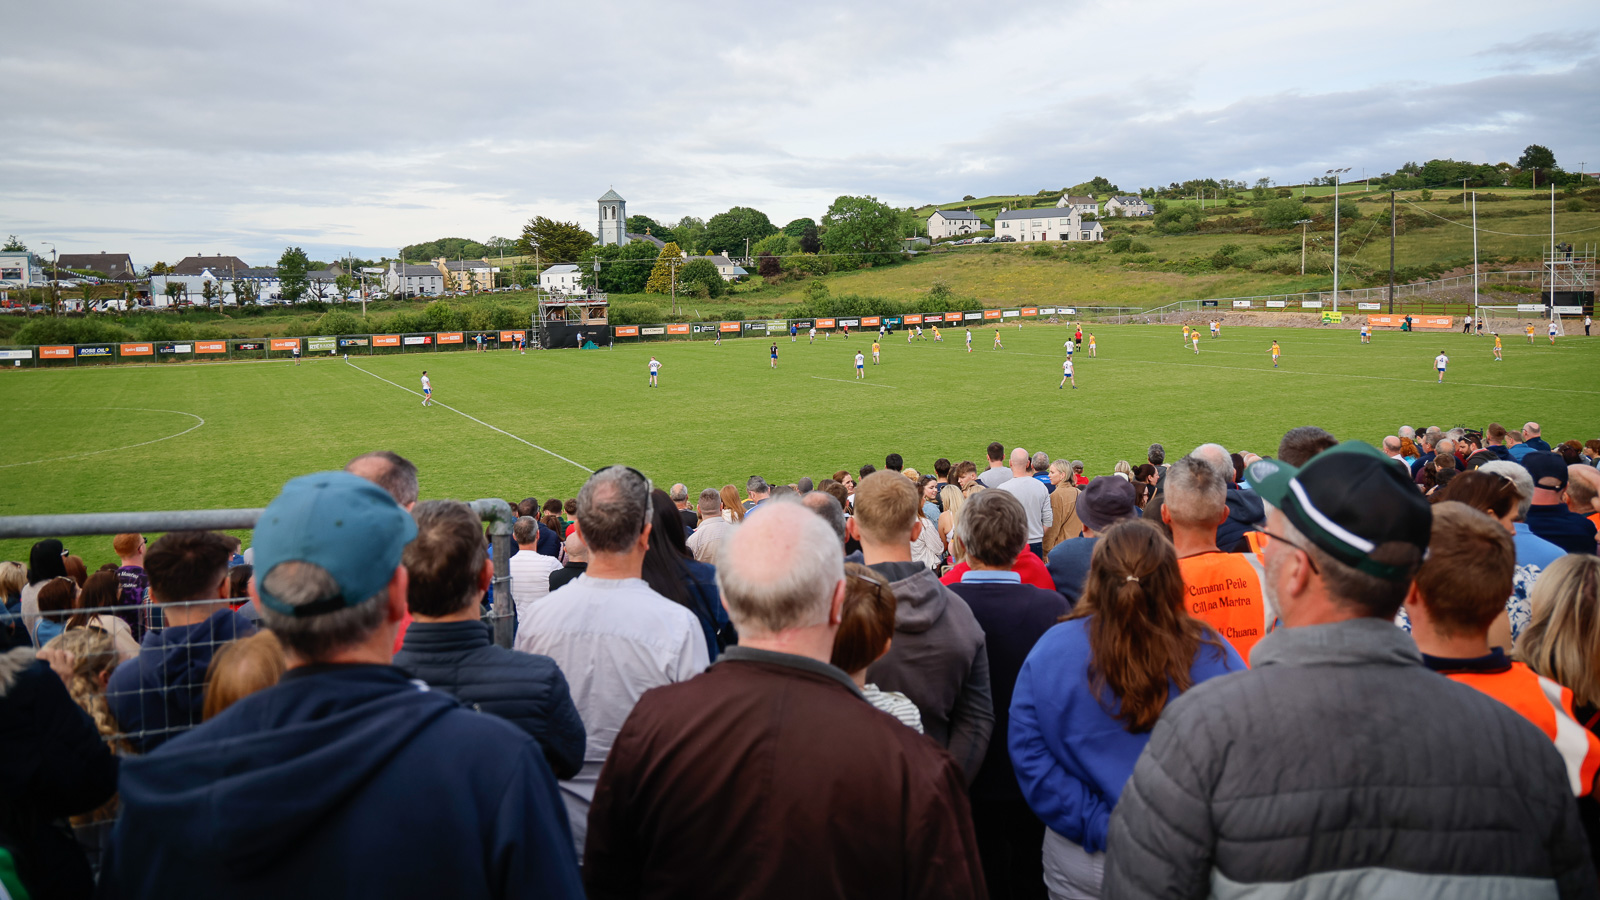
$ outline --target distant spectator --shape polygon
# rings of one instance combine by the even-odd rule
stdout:
[[[919,710],[914,703],[902,693],[882,690],[866,680],[868,667],[888,651],[894,630],[896,602],[892,588],[883,576],[860,563],[845,563],[846,595],[840,611],[840,620],[831,651],[830,663],[848,675],[869,703],[920,733],[924,731]]]
[[[119,587],[119,606],[123,607],[117,614],[132,627],[135,639],[142,639],[144,632],[151,626],[150,617],[156,614],[149,602],[149,581],[143,567],[147,544],[141,533],[121,533],[113,538],[113,550],[119,558],[120,564],[117,570]]]
[[[107,668],[107,674],[116,663],[137,657],[140,647],[139,642],[133,638],[132,629],[124,620],[109,611],[115,609],[118,596],[118,578],[114,570],[97,572],[89,577],[73,604],[73,613],[65,622],[65,630],[90,629],[104,632],[111,641],[118,659]]]
[[[1060,593],[1022,583],[1020,576],[1011,570],[1013,561],[1026,549],[1027,515],[1013,494],[1006,490],[1015,480],[997,490],[980,493],[967,504],[956,537],[971,568],[950,589],[966,601],[983,630],[995,711],[994,734],[970,791],[973,819],[989,891],[994,898],[1039,895],[1041,886],[1040,849],[1045,830],[1022,796],[1006,743],[1017,676],[1037,641],[1072,609]]]
[[[1081,488],[1085,486],[1089,483],[1090,479],[1085,476],[1085,464],[1080,460],[1073,460],[1071,464],[1073,479],[1073,484]]]
[[[47,539],[35,543],[30,550],[27,572],[27,583],[20,593],[19,608],[23,625],[31,639],[37,628],[39,617],[38,592],[47,581],[67,575],[64,563],[67,552],[59,540]]]
[[[1155,492],[1159,477],[1159,472],[1155,466],[1148,464],[1141,464],[1134,469],[1132,481],[1136,489],[1136,505],[1143,509],[1147,506]]]
[[[649,548],[643,560],[641,575],[650,588],[693,613],[705,635],[709,660],[714,662],[724,647],[734,642],[734,636],[715,581],[715,567],[694,559],[687,546],[683,530],[666,493],[656,488],[652,497],[653,518],[649,538]]]
[[[1568,440],[1558,445],[1553,449],[1569,467],[1578,465],[1583,457],[1583,446],[1581,442],[1574,440]]]
[[[230,568],[227,586],[227,598],[234,609],[238,610],[251,602],[248,593],[248,587],[254,572],[253,566],[246,563]],[[251,613],[244,613],[247,618],[253,617]]]
[[[1224,553],[1217,546],[1217,529],[1229,514],[1226,506],[1227,482],[1209,463],[1191,455],[1178,460],[1169,468],[1164,486],[1164,503],[1159,518],[1169,527],[1187,597],[1195,599],[1188,612],[1211,626],[1245,659],[1271,626],[1273,617],[1267,607],[1263,590],[1264,575],[1260,562],[1253,553]]]
[[[417,531],[411,516],[380,488],[345,472],[325,472],[293,479],[267,508],[254,532],[255,599],[286,652],[288,670],[278,685],[247,697],[159,752],[123,761],[121,784],[123,808],[100,887],[113,896],[348,897],[355,882],[369,896],[542,897],[575,898],[583,896],[554,781],[535,741],[498,717],[470,711],[442,691],[421,690],[409,676],[389,663],[409,584],[401,553]],[[155,564],[161,541],[150,552],[153,592],[164,597]]]
[[[1046,554],[1064,540],[1077,537],[1081,533],[1082,524],[1075,509],[1081,492],[1073,483],[1071,465],[1067,460],[1056,460],[1049,465],[1048,473],[1051,483],[1051,502],[1052,524],[1045,532],[1042,544]]]
[[[811,492],[815,489],[813,480],[808,476],[802,476],[797,481],[795,485],[797,493],[803,496]]]
[[[995,488],[1014,477],[1011,469],[1007,463],[1004,445],[997,441],[990,443],[986,449],[987,467],[978,477],[978,481],[987,488]]]
[[[127,753],[130,749],[120,736],[120,729],[105,701],[104,692],[106,681],[121,659],[109,633],[89,628],[75,628],[64,632],[39,651],[39,658],[52,663],[74,701],[93,721],[101,739],[116,753]],[[117,797],[113,794],[105,803],[92,810],[71,816],[68,820],[79,845],[96,875],[118,811]],[[109,573],[115,594],[115,569]],[[120,618],[105,616],[120,623]]]
[[[685,534],[690,534],[699,526],[699,518],[695,509],[691,507],[688,487],[680,482],[671,486],[669,493],[670,498],[679,515]]]
[[[576,525],[578,504],[576,498],[569,498],[564,502],[563,509],[567,523],[567,527],[564,535],[570,535],[572,528]]]
[[[889,580],[897,600],[895,639],[888,653],[869,669],[868,679],[882,688],[907,694],[918,706],[927,735],[949,749],[970,780],[978,773],[993,730],[993,702],[982,630],[964,601],[941,583],[926,566],[911,559],[911,542],[919,528],[916,490],[907,480],[893,473],[876,473],[861,482],[856,495],[857,514],[846,524],[850,536],[861,542],[864,562]]]
[[[567,538],[564,544],[565,561],[562,567],[549,575],[549,591],[554,592],[586,571],[589,558],[588,549],[580,535],[574,533]]]
[[[1541,427],[1537,422],[1526,422],[1521,430],[1523,437],[1523,443],[1529,452],[1549,452],[1551,449],[1547,442],[1541,438]]]
[[[620,729],[640,697],[650,689],[692,678],[710,664],[705,635],[694,614],[651,589],[641,576],[654,519],[650,482],[635,470],[614,465],[590,476],[578,495],[577,534],[589,548],[587,571],[539,602],[519,625],[515,648],[552,657],[564,672],[583,673],[569,684],[586,730],[586,749],[581,773],[560,785],[574,840],[581,852],[596,781]]]
[[[972,898],[985,896],[960,771],[946,754],[866,702],[848,675],[829,664],[846,591],[839,551],[822,521],[793,503],[776,502],[728,538],[718,576],[743,642],[704,675],[646,693],[622,728],[595,797],[584,869],[590,899],[682,895],[710,897],[864,897]],[[914,500],[914,488],[900,474],[880,473],[873,477],[897,481]]]
[[[1453,482],[1443,495],[1444,500],[1457,500],[1495,517],[1512,534],[1517,557],[1517,567],[1511,596],[1507,603],[1507,619],[1503,629],[1498,624],[1491,629],[1491,644],[1508,648],[1521,634],[1531,618],[1530,598],[1538,580],[1565,552],[1562,548],[1534,534],[1526,521],[1534,491],[1532,477],[1520,463],[1498,461],[1483,465],[1469,478],[1465,475]],[[1480,481],[1483,476],[1492,477],[1492,481]]]
[[[107,686],[107,701],[131,744],[139,753],[147,753],[202,722],[203,695],[208,666],[218,646],[254,632],[256,627],[220,598],[228,573],[228,545],[216,532],[182,531],[167,533],[148,549],[146,560],[153,602],[161,608],[165,628],[145,634],[138,657],[119,666]]]
[[[865,479],[869,475],[875,473],[877,470],[875,466],[869,463],[863,465],[859,470],[859,476],[856,483],[859,485],[860,481]]]
[[[1242,659],[1209,625],[1187,614],[1185,590],[1173,547],[1149,522],[1130,520],[1110,526],[1097,543],[1084,595],[1068,619],[1041,636],[1017,672],[1007,750],[1019,796],[1049,829],[1034,827],[1043,838],[1043,877],[1052,897],[1099,897],[1110,816],[1157,721],[1175,697],[1205,680],[1245,668]]]
[[[826,491],[815,491],[801,499],[802,504],[814,512],[826,522],[842,547],[848,538],[847,520],[839,500]]]
[[[202,713],[203,719],[208,721],[247,696],[276,685],[281,679],[286,669],[286,657],[281,643],[271,631],[262,630],[253,635],[229,643],[220,648],[214,656],[208,670]]]
[[[768,499],[771,489],[767,482],[760,476],[752,476],[747,480],[746,493],[748,497],[742,504],[743,511],[747,514],[758,505]]]
[[[1324,429],[1314,426],[1302,426],[1290,430],[1284,434],[1278,447],[1277,458],[1281,461],[1296,467],[1303,466],[1313,457],[1338,443],[1337,439]]]
[[[584,729],[564,675],[551,658],[494,646],[490,628],[481,620],[483,597],[494,576],[493,561],[484,557],[481,522],[470,506],[459,501],[441,500],[421,502],[412,510],[418,534],[406,547],[401,560],[408,574],[407,603],[414,618],[401,652],[394,657],[394,665],[435,688],[451,694],[475,710],[502,717],[536,739],[556,778],[571,778],[583,764]],[[532,614],[531,600],[525,615],[519,600],[519,617]],[[534,552],[517,555],[549,559]],[[518,528],[533,520],[520,517]]]
[[[35,646],[42,646],[62,633],[74,607],[79,591],[74,581],[69,576],[59,576],[41,584],[36,594],[39,611],[32,640]]]
[[[418,470],[411,461],[393,451],[372,451],[356,457],[345,466],[345,471],[354,474],[380,486],[403,508],[408,511],[415,506],[419,496]]]
[[[1534,488],[1531,507],[1525,515],[1529,528],[1534,534],[1547,540],[1569,553],[1596,554],[1596,524],[1584,516],[1573,512],[1568,508],[1565,498],[1569,466],[1559,455],[1546,451],[1534,451],[1523,456],[1522,463],[1533,480]]]
[[[17,647],[0,654],[0,749],[6,764],[0,767],[0,797],[4,797],[4,842],[16,879],[31,897],[76,899],[95,896],[95,883],[86,855],[59,820],[97,810],[115,795],[118,783],[118,761],[106,744],[93,718],[75,703],[67,686],[76,681],[79,661],[56,649],[42,651],[37,658],[33,648]],[[15,885],[8,877],[8,891]]]
[[[1013,450],[1010,458],[1012,478],[998,487],[1016,497],[1024,510],[1027,518],[1027,548],[1042,559],[1044,555],[1042,543],[1044,533],[1053,523],[1053,516],[1048,489],[1039,481],[1031,477],[1033,469],[1030,456],[1025,449],[1018,447]]]
[[[537,552],[537,543],[544,530],[535,519],[523,515],[514,522],[511,536],[521,551],[510,557],[508,565],[511,582],[510,588],[519,621],[528,616],[534,604],[550,593],[550,577],[562,567],[557,559]]]
[[[0,562],[0,599],[4,604],[4,614],[0,621],[0,652],[11,646],[17,646],[27,642],[26,634],[21,623],[21,602],[22,592],[28,583],[26,567],[21,563],[13,561]]]
[[[1568,475],[1567,500],[1568,508],[1573,512],[1586,518],[1600,527],[1600,510],[1596,506],[1597,497],[1600,497],[1600,472],[1588,465],[1577,464],[1569,466]]]
[[[715,566],[721,545],[732,527],[722,516],[722,501],[719,492],[711,487],[700,491],[697,502],[697,517],[699,523],[692,534],[687,538],[686,545],[696,561]]]
[[[745,509],[738,490],[734,485],[729,484],[720,489],[720,495],[723,507],[722,514],[725,520],[731,524],[737,524],[742,521]]]
[[[902,472],[904,468],[903,457],[898,453],[890,453],[886,455],[885,465],[885,469],[889,471],[898,472]]]
[[[78,588],[82,588],[88,577],[87,563],[80,557],[76,555],[69,555],[62,561],[68,577],[72,579]]]
[[[1131,463],[1126,460],[1119,460],[1113,467],[1113,475],[1118,476],[1131,483],[1133,480],[1133,469]]]
[[[1082,534],[1062,541],[1048,554],[1047,568],[1056,589],[1073,605],[1077,602],[1088,574],[1095,541],[1099,533],[1119,521],[1135,517],[1135,490],[1130,482],[1114,476],[1098,476],[1084,488],[1076,505],[1076,511],[1082,524]]]
[[[1163,445],[1156,443],[1149,446],[1147,454],[1147,460],[1150,465],[1155,467],[1163,476],[1168,468],[1165,462],[1165,453]]]
[[[1246,552],[1253,549],[1246,535],[1252,531],[1259,531],[1265,524],[1265,507],[1259,495],[1252,489],[1242,487],[1232,480],[1233,455],[1224,447],[1215,443],[1205,443],[1196,448],[1190,455],[1206,462],[1223,478],[1228,481],[1226,503],[1229,515],[1217,529],[1217,547],[1224,552]],[[1252,454],[1247,456],[1259,459]]]

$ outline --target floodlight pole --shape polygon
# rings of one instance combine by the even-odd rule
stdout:
[[[1393,314],[1395,279],[1395,241],[1397,225],[1395,219],[1395,191],[1391,190],[1391,254],[1388,312]]]
[[[1333,311],[1338,312],[1340,221],[1339,194],[1340,176],[1350,170],[1349,166],[1341,169],[1331,169],[1326,173],[1333,175],[1335,179],[1335,200],[1334,204],[1335,240],[1333,270],[1334,281],[1333,290]]]

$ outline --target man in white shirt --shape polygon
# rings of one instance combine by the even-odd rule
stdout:
[[[721,516],[722,504],[720,495],[716,488],[706,488],[700,493],[697,506],[701,521],[699,525],[687,540],[687,546],[696,561],[716,565],[719,551],[724,540],[733,526]]]
[[[534,604],[549,594],[549,575],[562,567],[560,561],[555,557],[539,554],[537,548],[540,532],[537,520],[529,516],[522,516],[515,521],[512,533],[520,551],[509,559],[509,572],[512,580],[511,592],[517,611],[518,621],[525,621],[531,613]]]
[[[1438,375],[1438,383],[1442,383],[1444,378],[1448,361],[1447,356],[1442,349],[1440,353],[1435,359],[1434,362]]]
[[[693,678],[710,664],[704,634],[694,614],[651,589],[640,577],[648,544],[652,514],[649,481],[633,469],[613,465],[592,475],[577,497],[577,533],[589,548],[590,558],[586,572],[537,603],[519,626],[515,649],[552,657],[568,677],[573,699],[583,720],[587,737],[584,763],[579,775],[560,784],[578,853],[581,859],[595,784],[617,734],[640,697],[649,689]]]
[[[1029,547],[1042,561],[1044,557],[1043,542],[1044,533],[1054,523],[1048,487],[1032,476],[1031,457],[1024,448],[1018,447],[1013,450],[1010,457],[1010,469],[1013,477],[999,485],[997,489],[1013,494],[1022,505],[1027,517],[1027,542]]]

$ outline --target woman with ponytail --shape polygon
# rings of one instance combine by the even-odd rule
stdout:
[[[1162,711],[1178,694],[1209,678],[1246,668],[1242,659],[1214,630],[1185,611],[1183,583],[1173,545],[1156,527],[1140,519],[1114,525],[1098,537],[1082,597],[1073,611],[1039,640],[1020,670],[1011,704],[1008,746],[1019,785],[1033,812],[1047,826],[1043,847],[1044,882],[1052,898],[1099,897],[1109,817]]]

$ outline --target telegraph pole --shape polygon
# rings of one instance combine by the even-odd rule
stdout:
[[[1303,277],[1305,273],[1306,235],[1306,228],[1312,220],[1308,219],[1303,219],[1293,223],[1302,225],[1302,249],[1301,258],[1300,273]]]

